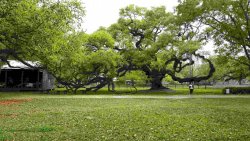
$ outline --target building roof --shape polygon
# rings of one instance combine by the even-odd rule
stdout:
[[[19,61],[13,60],[8,60],[10,64],[12,67],[11,67],[7,64],[4,65],[0,68],[3,69],[32,69]],[[25,62],[30,64],[31,65],[35,67],[37,66],[38,67],[39,66],[39,62],[37,61],[32,62],[34,61],[25,61]]]

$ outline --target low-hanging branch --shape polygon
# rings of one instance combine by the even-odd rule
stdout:
[[[207,75],[206,76],[202,76],[198,77],[194,76],[185,78],[183,78],[176,76],[176,72],[178,72],[181,70],[176,71],[178,66],[179,65],[174,65],[173,68],[174,71],[170,70],[166,70],[166,73],[172,77],[172,79],[181,83],[186,82],[200,82],[200,81],[209,79],[213,74],[215,72],[215,68],[213,64],[210,60],[199,54],[194,53],[193,55],[209,63],[209,67],[210,69]],[[179,64],[181,63],[181,58],[180,60],[176,58],[177,59],[171,59],[175,61],[173,62]],[[189,63],[185,65],[181,68],[182,70],[184,67],[184,66],[186,67],[191,65],[194,63]]]

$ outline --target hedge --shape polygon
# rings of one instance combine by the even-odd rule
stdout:
[[[226,94],[226,89],[230,89],[230,94],[250,94],[250,87],[226,87],[224,88],[223,89],[223,93]]]

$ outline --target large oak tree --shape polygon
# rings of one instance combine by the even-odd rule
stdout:
[[[145,8],[132,5],[127,6],[127,7],[120,10],[120,17],[117,23],[113,24],[108,30],[116,41],[115,49],[121,54],[123,58],[126,62],[124,66],[120,67],[118,70],[118,75],[123,75],[129,70],[143,70],[150,80],[151,84],[151,89],[160,89],[165,88],[161,83],[166,74],[170,75],[175,81],[184,82],[188,82],[205,80],[212,76],[212,75],[215,70],[211,61],[207,59],[203,56],[198,54],[197,51],[201,47],[200,40],[193,38],[184,38],[185,35],[179,35],[181,31],[181,25],[176,24],[176,16],[171,13],[166,12],[165,7],[154,7],[150,9]],[[193,76],[182,78],[177,75],[180,72],[185,68],[189,66],[194,64],[194,60],[191,59],[191,55],[199,58],[207,62],[211,68],[207,75],[199,77]]]

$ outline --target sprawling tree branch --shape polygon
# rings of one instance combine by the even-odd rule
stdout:
[[[207,59],[203,56],[199,54],[192,54],[194,55],[209,63],[209,69],[210,67],[209,73],[205,76],[195,77],[191,77],[183,78],[176,76],[176,72],[177,72],[180,70],[176,71],[178,66],[179,65],[174,65],[173,68],[174,71],[170,70],[166,70],[166,73],[172,77],[172,79],[181,83],[186,82],[200,82],[200,81],[209,79],[213,74],[215,72],[215,68],[212,62],[208,59]],[[177,62],[177,64],[181,62],[181,60],[177,59],[173,59],[176,64]],[[192,65],[192,63],[187,64],[190,65]],[[183,66],[182,68],[184,68]]]

